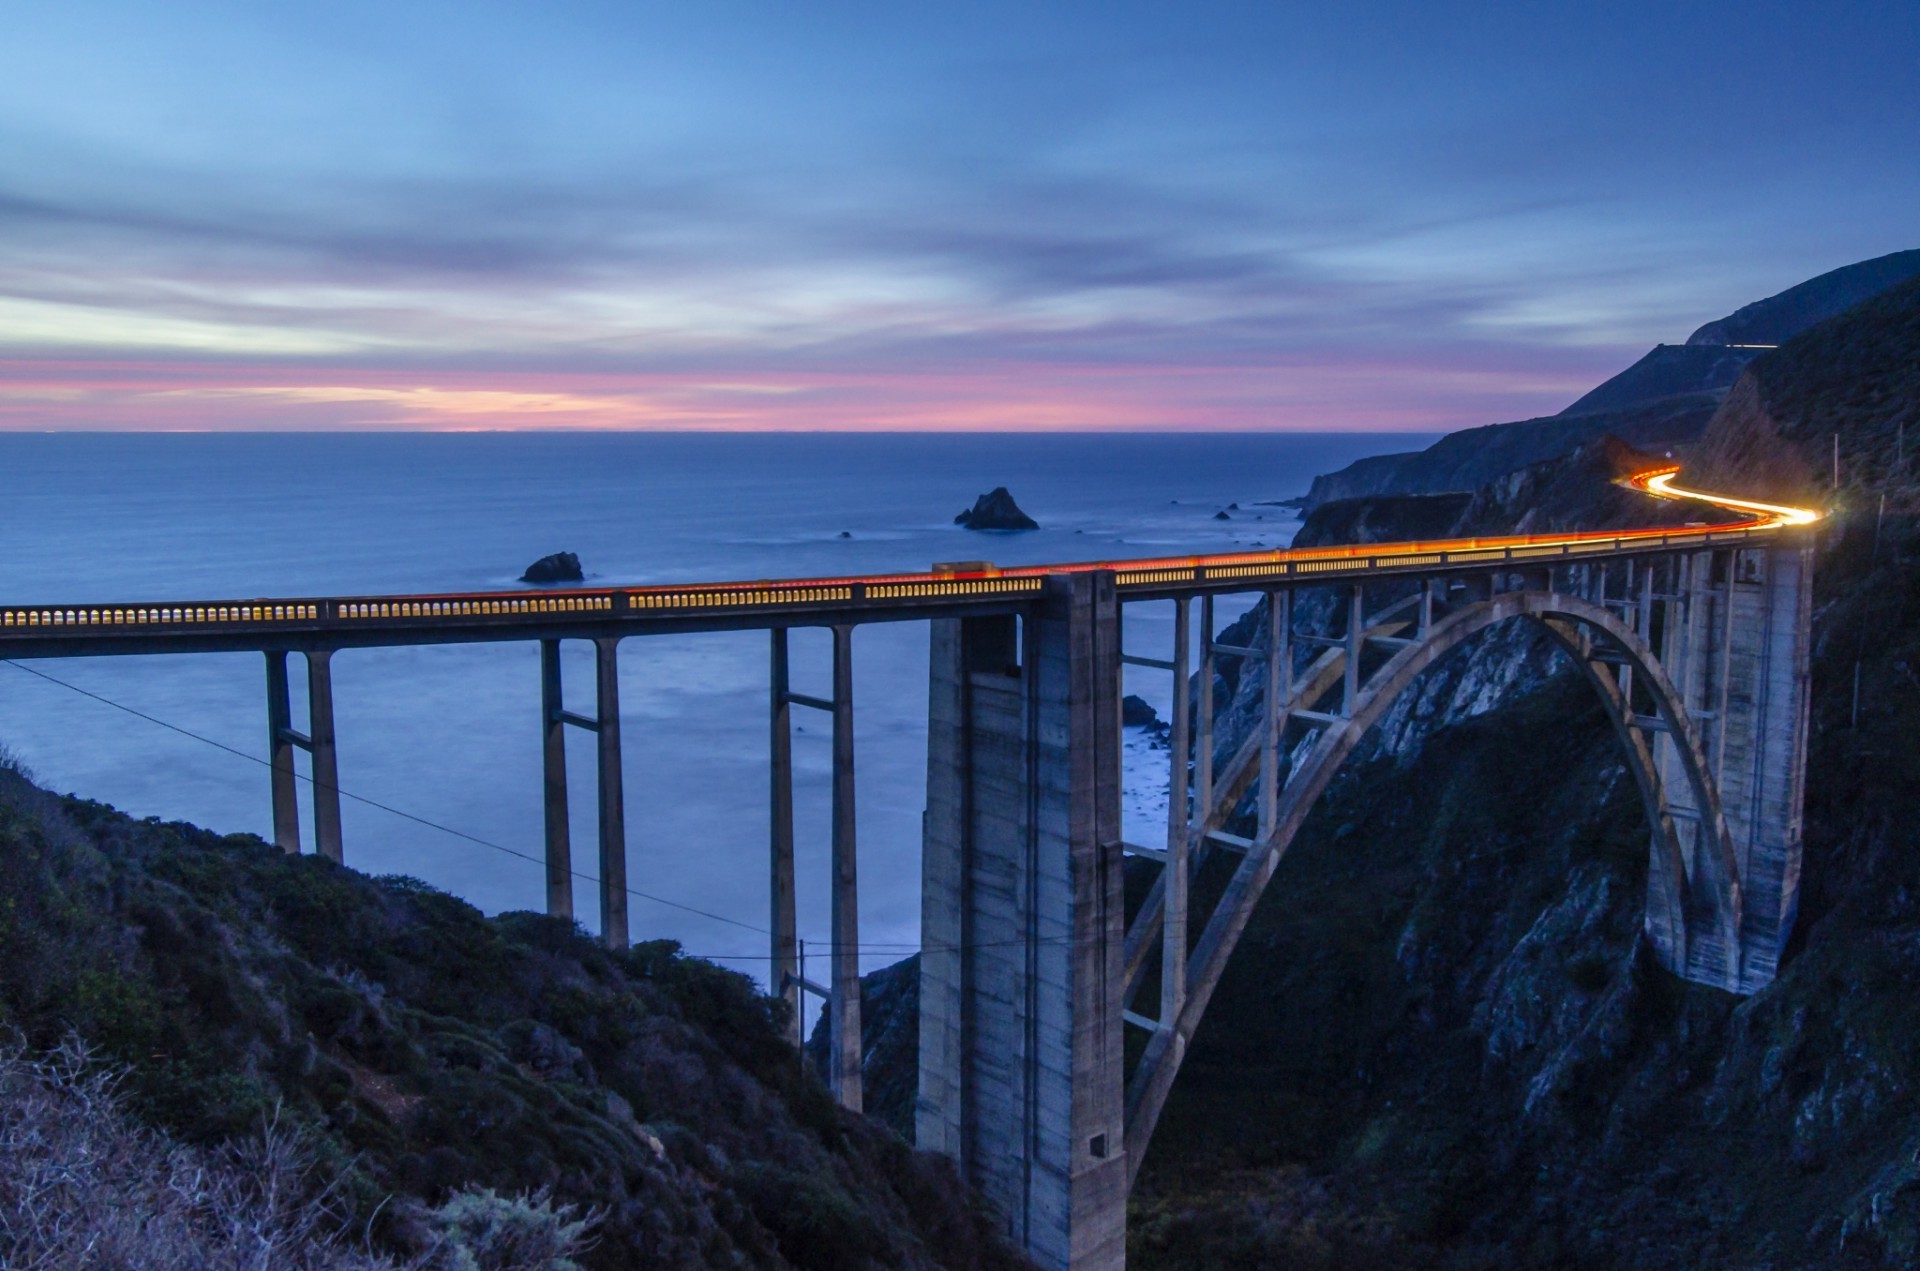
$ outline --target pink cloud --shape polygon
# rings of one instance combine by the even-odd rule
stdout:
[[[293,364],[111,360],[0,360],[0,430],[210,431],[635,429],[639,430],[1050,431],[1163,430],[1430,431],[1548,412],[1571,400],[1599,377],[1580,364],[1503,368],[1410,357],[1254,365],[1198,366],[1014,363],[967,373],[950,369],[816,372],[715,370],[632,373],[573,371],[404,370]]]

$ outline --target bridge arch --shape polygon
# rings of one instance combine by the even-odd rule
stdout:
[[[1656,652],[1642,635],[1604,606],[1568,593],[1536,589],[1501,592],[1438,619],[1365,680],[1348,715],[1325,728],[1284,782],[1270,832],[1248,850],[1189,955],[1187,988],[1177,1018],[1155,1031],[1128,1084],[1124,1106],[1129,1179],[1136,1174],[1192,1037],[1262,894],[1310,811],[1362,740],[1424,672],[1494,626],[1519,618],[1537,622],[1572,659],[1600,698],[1634,776],[1652,831],[1646,930],[1664,964],[1679,972],[1690,970],[1696,943],[1710,942],[1723,950],[1729,987],[1737,987],[1744,902],[1738,861],[1698,727]],[[1674,817],[1652,734],[1667,733],[1699,821],[1690,852]],[[1654,707],[1654,716],[1639,716],[1615,669],[1626,666]]]

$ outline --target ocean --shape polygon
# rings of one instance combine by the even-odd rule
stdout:
[[[579,554],[591,585],[809,576],[925,567],[937,560],[986,559],[1005,565],[1286,545],[1299,523],[1278,501],[1303,494],[1312,477],[1364,455],[1427,445],[1415,435],[485,434],[0,434],[0,602],[128,601],[510,588],[533,559],[562,549]],[[542,855],[539,675],[533,643],[342,651],[333,659],[346,861],[361,871],[419,877],[493,913],[543,904],[543,871],[533,862],[355,801],[355,795],[532,857]],[[766,924],[767,635],[760,632],[628,639],[620,652],[630,885],[688,909],[635,896],[630,905],[634,939],[669,938],[754,975],[765,972],[766,937],[691,910]],[[260,764],[117,708],[114,703],[261,760],[267,752],[262,658],[235,654],[48,660],[26,664],[75,688],[0,665],[0,740],[47,786],[108,802],[131,814],[266,835],[270,829],[267,772]],[[904,623],[863,625],[854,636],[857,796],[863,963],[892,962],[918,945],[919,821],[924,790],[927,626]],[[829,789],[828,721],[795,711],[796,848],[801,935],[825,948]],[[1166,760],[1136,735],[1128,745],[1126,836],[1153,843],[1164,833]],[[595,872],[592,737],[569,730],[575,869]],[[954,526],[953,514],[1003,484],[1043,528],[1019,534],[977,534]],[[795,691],[829,695],[827,633],[803,629],[792,636]],[[1173,606],[1128,606],[1129,651],[1166,656]],[[592,648],[570,641],[564,655],[570,709],[591,710]],[[1167,712],[1168,676],[1129,667],[1127,688]],[[590,929],[597,920],[594,884],[576,880],[576,912]],[[304,664],[293,658],[296,727],[304,718]],[[302,784],[302,831],[311,847],[311,813]],[[1219,607],[1222,626],[1253,600]]]

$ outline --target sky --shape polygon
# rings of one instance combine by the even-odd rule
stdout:
[[[0,429],[1238,429],[1428,431],[1552,413],[1647,350],[1750,301],[1842,264],[1920,245],[1920,4],[1417,4],[998,3],[584,2],[13,0],[0,44]]]

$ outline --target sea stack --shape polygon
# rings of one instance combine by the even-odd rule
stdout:
[[[972,530],[1031,530],[1039,528],[1039,524],[1019,508],[1006,487],[998,487],[978,497],[973,507],[958,514],[954,519],[956,524]]]
[[[520,581],[534,583],[578,582],[585,578],[577,555],[571,552],[559,552],[544,557],[530,565],[520,577]]]

